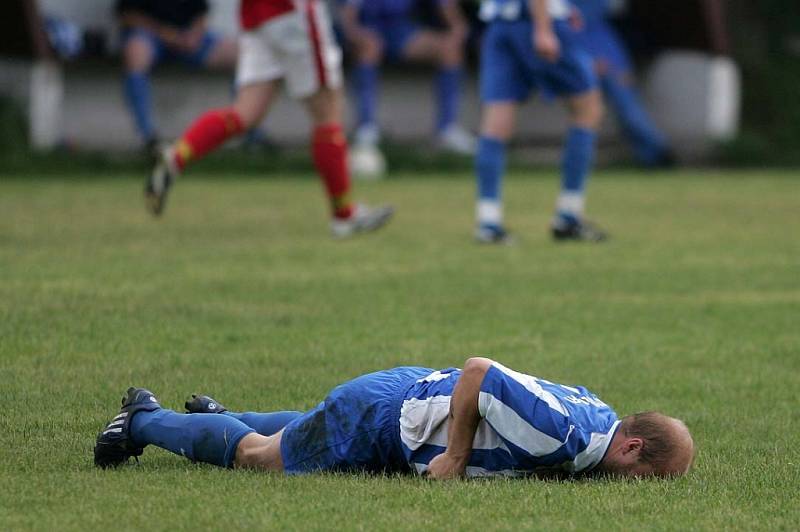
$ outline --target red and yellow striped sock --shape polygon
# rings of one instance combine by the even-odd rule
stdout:
[[[350,178],[347,160],[347,144],[344,132],[340,124],[327,124],[318,126],[314,130],[312,138],[312,153],[315,166],[325,185],[326,191],[331,203],[333,215],[337,218],[348,218],[352,215],[353,207],[350,197]]]
[[[223,144],[228,140],[243,133],[244,127],[242,119],[234,109],[229,108],[208,111],[197,119],[184,133],[175,145],[175,161],[178,167],[182,170],[190,163],[203,157]]]

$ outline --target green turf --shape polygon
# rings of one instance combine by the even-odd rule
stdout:
[[[473,181],[422,175],[360,186],[362,198],[395,202],[400,213],[387,231],[350,242],[329,240],[322,196],[314,179],[261,180],[253,176],[195,176],[179,183],[165,218],[154,222],[142,210],[139,179],[0,179],[0,530],[375,529],[754,529],[800,528],[800,455],[797,444],[800,428],[800,181],[793,174],[643,173],[601,173],[592,185],[591,211],[615,236],[607,245],[555,245],[545,232],[557,186],[554,172],[508,180],[508,222],[520,237],[517,247],[482,247],[471,243]],[[90,462],[95,434],[115,412],[121,392],[130,384],[150,386],[167,406],[178,407],[189,392],[205,390],[235,409],[311,408],[335,384],[361,373],[402,364],[450,367],[475,354],[491,356],[518,370],[564,382],[585,384],[622,413],[655,408],[683,418],[694,432],[699,449],[695,469],[678,481],[505,481],[436,483],[405,477],[314,476],[290,478],[195,465],[158,449],[147,449],[140,467],[98,472]]]

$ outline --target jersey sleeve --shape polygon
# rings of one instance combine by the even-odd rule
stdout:
[[[501,438],[516,461],[522,466],[539,464],[542,457],[552,455],[562,449],[575,428],[570,422],[569,415],[563,404],[550,392],[544,389],[534,377],[513,371],[495,361],[487,372],[482,382],[478,402],[479,413]]]

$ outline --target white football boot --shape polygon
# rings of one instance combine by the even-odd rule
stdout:
[[[365,233],[374,231],[384,226],[390,220],[394,213],[394,207],[387,205],[376,207],[369,207],[362,204],[358,204],[354,206],[352,215],[348,218],[344,219],[335,218],[331,221],[330,226],[331,232],[334,238],[341,239],[348,238],[360,233]]]

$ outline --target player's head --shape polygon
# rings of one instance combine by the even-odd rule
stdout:
[[[601,465],[602,471],[625,476],[655,476],[668,477],[684,475],[689,469],[694,459],[694,442],[688,429],[682,421],[656,412],[644,412],[624,417]]]

